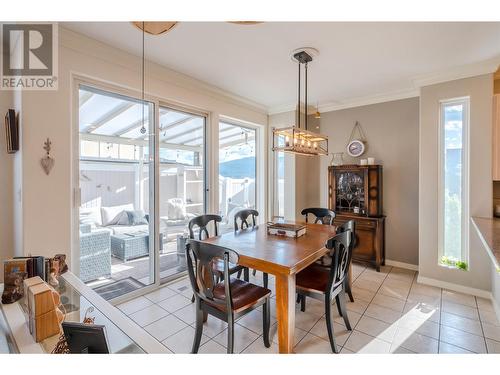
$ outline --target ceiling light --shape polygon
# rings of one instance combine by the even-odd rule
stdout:
[[[293,54],[293,58],[298,64],[298,90],[297,123],[293,126],[285,128],[273,128],[273,151],[280,151],[309,156],[328,155],[328,137],[312,131],[308,130],[307,102],[308,86],[307,88],[308,80],[307,82],[308,63],[313,60],[312,56],[304,50],[300,50]],[[305,74],[305,123],[303,127],[301,125],[301,112],[300,107],[301,87],[301,67],[304,66]]]

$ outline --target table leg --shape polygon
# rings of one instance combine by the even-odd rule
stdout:
[[[295,322],[295,294],[296,290],[295,281],[295,275],[276,275],[276,299],[278,330],[279,353],[293,353]]]

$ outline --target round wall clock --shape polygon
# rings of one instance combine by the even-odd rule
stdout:
[[[347,146],[347,153],[352,157],[358,157],[362,155],[365,151],[365,145],[363,141],[357,139],[353,139]]]

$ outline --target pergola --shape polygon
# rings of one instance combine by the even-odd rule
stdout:
[[[134,145],[147,146],[150,132],[149,125],[150,108],[145,105],[143,119],[143,108],[140,101],[119,95],[84,86],[80,88],[79,99],[79,126],[80,136],[82,140]],[[159,141],[160,147],[175,150],[184,150],[196,152],[202,152],[205,138],[204,125],[205,121],[204,117],[160,106],[159,113]],[[247,134],[244,129],[221,121],[219,131],[219,148],[223,149],[246,141],[253,140],[253,133]],[[143,125],[147,130],[145,134],[140,132]]]

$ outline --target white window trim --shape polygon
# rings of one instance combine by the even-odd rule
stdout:
[[[469,259],[469,191],[470,127],[470,96],[461,97],[443,100],[439,102],[438,146],[438,242],[438,265],[446,267],[446,265],[441,264],[440,260],[444,253],[444,189],[445,185],[444,164],[445,160],[444,155],[444,112],[443,107],[451,105],[463,105],[464,111],[463,117],[464,121],[463,125],[462,154],[462,240],[462,261],[468,264],[468,271],[471,267]]]

